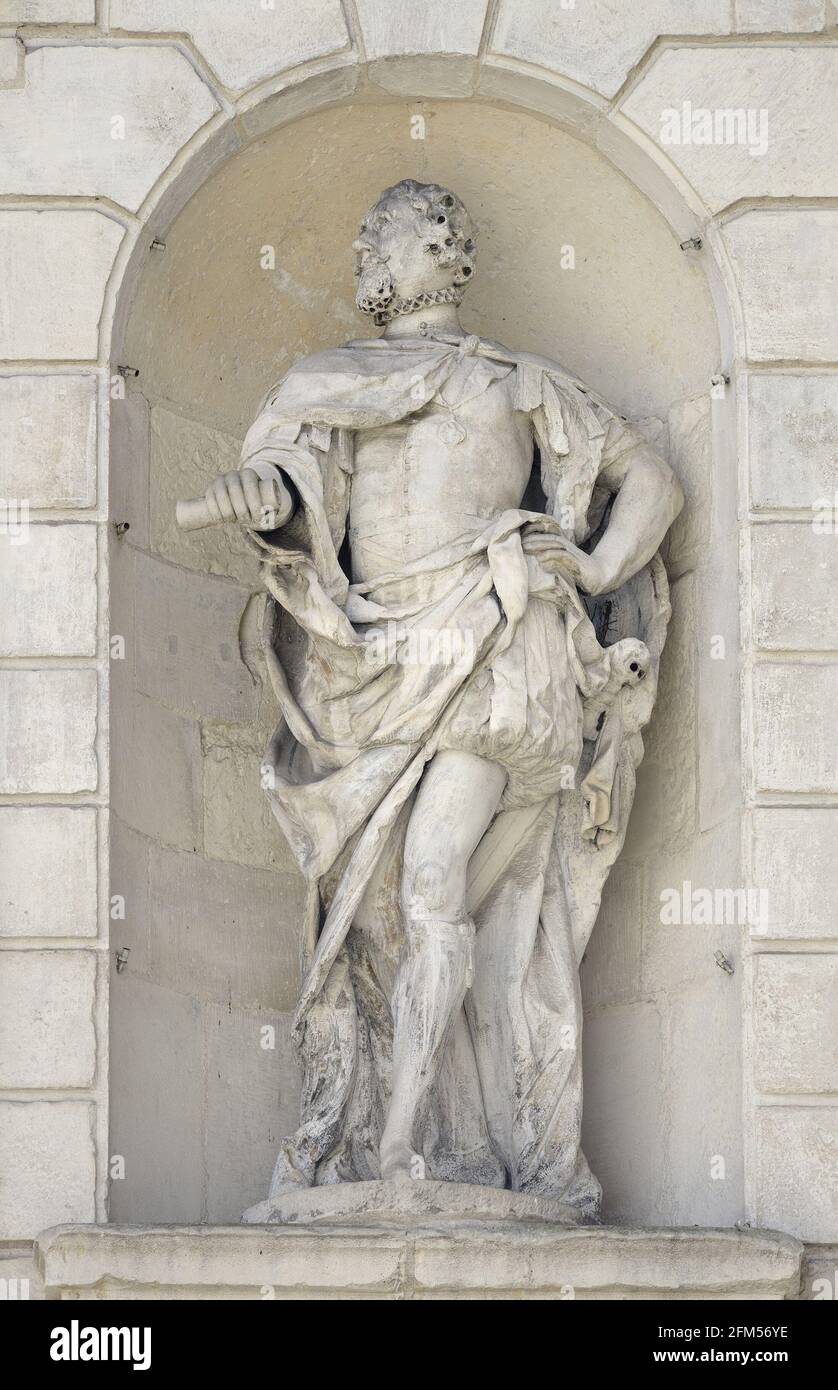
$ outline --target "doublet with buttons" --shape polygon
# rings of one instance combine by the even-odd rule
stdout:
[[[491,519],[519,505],[530,476],[533,456],[533,431],[530,415],[515,409],[515,369],[480,358],[466,357],[431,401],[401,421],[356,433],[350,497],[349,532],[354,580],[370,580],[423,557],[441,545],[467,533],[477,534]]]
[[[579,1003],[577,965],[613,855],[599,850],[622,837],[631,800],[640,728],[649,714],[655,675],[596,723],[596,745],[583,762],[584,708],[610,687],[615,649],[601,647],[583,601],[561,566],[540,563],[546,550],[586,539],[606,505],[603,472],[645,443],[558,366],[477,339],[379,340],[349,344],[297,363],[268,398],[243,447],[242,466],[281,471],[299,500],[295,517],[276,534],[253,538],[264,559],[264,582],[276,605],[265,627],[267,667],[284,718],[266,753],[268,800],[309,883],[303,983],[295,1022],[306,1065],[302,1124],[279,1150],[273,1188],[375,1177],[393,1031],[382,972],[369,963],[358,913],[370,888],[396,953],[403,933],[399,866],[412,795],[437,751],[467,751],[503,767],[508,776],[497,815],[473,857],[474,959],[469,961],[467,1006],[430,1093],[424,1152],[428,1175],[464,1181],[505,1181],[514,1189],[556,1195],[585,1217],[596,1213],[599,1189],[579,1148],[581,1073],[578,1051]],[[668,610],[665,582],[649,576],[616,610],[631,638],[653,633],[658,657]],[[521,509],[538,444],[545,511]]]

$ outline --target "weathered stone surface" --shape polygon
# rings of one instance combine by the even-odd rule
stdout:
[[[298,986],[298,942],[301,929],[303,898],[300,876],[282,875],[151,847],[150,854],[150,917],[152,970],[155,978],[205,1001],[231,1004],[246,1009],[263,1008],[281,1013],[293,1010]]]
[[[216,474],[237,470],[239,464],[242,442],[158,406],[151,413],[151,547],[166,558],[192,569],[229,576],[255,588],[258,583],[258,564],[239,528],[231,526],[200,532],[182,532],[176,526],[175,509],[178,497],[201,495]]]
[[[357,7],[367,55],[372,60],[392,54],[477,54],[487,6],[487,0],[465,0],[453,7],[444,0],[428,0],[422,5],[406,9],[394,7],[379,0],[358,0]]]
[[[786,1237],[760,1232],[747,1233],[754,1240],[744,1242],[729,1230],[717,1231],[627,1231],[605,1227],[599,1231],[569,1230],[561,1234],[536,1232],[513,1243],[495,1235],[450,1243],[439,1233],[417,1238],[415,1272],[417,1290],[438,1296],[446,1291],[464,1294],[488,1291],[489,1296],[503,1296],[502,1291],[518,1288],[566,1297],[667,1297],[667,1290],[677,1289],[680,1297],[701,1296],[734,1297],[753,1287],[757,1297],[783,1298],[799,1288],[799,1247]]]
[[[605,98],[598,98],[593,101],[576,86],[558,81],[534,79],[528,66],[504,55],[486,53],[477,67],[475,95],[493,102],[507,102],[547,116],[549,120],[569,124],[579,134],[592,132],[597,123],[601,106],[605,104]]]
[[[111,717],[111,794],[114,811],[131,827],[146,835],[185,849],[196,849],[200,843],[200,739],[198,726],[194,721],[167,709],[142,694],[125,690],[114,704]]]
[[[30,23],[95,23],[95,0],[0,0],[0,21],[5,22]]]
[[[838,703],[838,667],[833,664],[759,663],[754,672],[754,775],[757,789],[765,791],[828,792],[838,790],[838,752],[832,730],[833,711]]]
[[[742,1067],[740,1038],[742,1023],[741,979],[736,952],[727,950],[737,968],[733,977],[713,965],[714,977],[702,979],[679,994],[658,994],[662,1016],[663,1066],[659,1084],[663,1097],[663,1183],[657,1197],[659,1216],[667,1225],[733,1226],[745,1212],[742,1149]]]
[[[97,705],[97,673],[93,670],[0,670],[0,725],[5,730],[0,752],[0,791],[7,793],[38,792],[66,793],[96,790],[98,777],[95,744]]]
[[[583,958],[580,977],[585,1007],[633,998],[640,992],[643,911],[642,871],[637,865],[618,861],[612,870],[606,885],[595,928]]]
[[[385,1296],[399,1290],[404,1252],[404,1239],[393,1233],[351,1233],[339,1238],[338,1246],[323,1241],[323,1234],[295,1230],[267,1231],[263,1228],[204,1226],[178,1231],[111,1226],[91,1228],[66,1240],[64,1231],[45,1233],[44,1252],[49,1264],[48,1283],[71,1280],[74,1287],[91,1286],[85,1297],[111,1297],[111,1289],[144,1288],[150,1297],[193,1297],[210,1292],[223,1296],[264,1297],[264,1288],[271,1288],[275,1297],[295,1297],[313,1287],[326,1288],[353,1297],[360,1290]],[[104,1285],[99,1272],[103,1258],[109,1267]],[[162,1261],[167,1271],[161,1279]]]
[[[207,1220],[214,1223],[237,1222],[245,1209],[262,1198],[269,1187],[278,1145],[284,1135],[293,1132],[299,1121],[300,1069],[296,1049],[290,1038],[290,1015],[268,1012],[246,1013],[225,1005],[207,1005],[203,1011],[207,1062],[206,1129]]]
[[[260,788],[260,766],[267,741],[267,733],[258,725],[234,725],[205,721],[202,726],[204,834],[204,852],[208,857],[292,873],[296,873],[296,862]]]
[[[799,1292],[802,1245],[787,1236],[762,1231],[632,1230],[616,1228],[566,1228],[543,1232],[522,1221],[505,1231],[475,1229],[417,1235],[384,1230],[342,1231],[331,1228],[202,1227],[192,1230],[130,1229],[114,1226],[48,1231],[37,1244],[50,1296],[73,1289],[83,1298],[224,1296],[259,1297],[267,1286],[277,1298],[299,1297],[315,1291],[328,1298],[374,1296],[398,1299],[446,1296],[589,1298],[621,1296],[660,1297],[787,1298]],[[415,1244],[416,1263],[406,1257]]]
[[[36,1088],[87,1087],[93,1084],[96,1061],[96,1042],[93,1018],[95,995],[96,955],[88,950],[66,950],[57,951],[4,951],[0,977],[0,1088]]]
[[[749,457],[752,503],[755,508],[801,508],[809,512],[825,503],[834,507],[838,484],[838,374],[814,373],[791,375],[768,373],[751,373],[746,381],[749,416]]]
[[[27,54],[24,90],[0,93],[0,192],[19,195],[57,194],[109,198],[134,212],[182,146],[218,109],[217,103],[184,56],[172,47],[87,47],[73,46],[38,49]],[[36,146],[27,135],[32,129],[40,132]]]
[[[580,1225],[579,1212],[554,1197],[464,1183],[413,1179],[406,1175],[394,1180],[330,1184],[311,1188],[299,1188],[261,1202],[245,1213],[243,1219],[248,1224],[304,1226],[403,1227],[416,1230],[450,1227],[461,1232],[463,1227],[531,1222],[535,1228]]]
[[[466,54],[442,55],[422,54],[420,55],[398,55],[375,59],[369,65],[369,76],[371,83],[394,95],[422,100],[438,98],[458,100],[473,95],[478,69],[477,60]]]
[[[695,822],[696,776],[695,713],[695,642],[696,616],[694,576],[686,574],[671,587],[673,613],[661,662],[660,681],[654,719],[644,734],[645,754],[638,772],[637,792],[625,844],[626,858],[641,859],[646,852],[670,844],[675,846],[691,836]]]
[[[662,51],[621,109],[664,150],[714,212],[744,197],[828,196],[834,191],[830,173],[838,157],[838,101],[831,113],[824,109],[824,100],[834,99],[838,86],[838,50],[831,47],[746,46],[673,48]],[[677,112],[678,128],[668,129]]]
[[[658,991],[670,996],[682,988],[700,988],[720,983],[722,976],[713,954],[720,949],[736,963],[747,922],[747,900],[730,896],[745,887],[741,871],[737,816],[733,816],[729,822],[697,836],[679,854],[656,854],[645,867],[642,915],[642,997]],[[708,893],[713,894],[709,921],[702,920],[707,915]]]
[[[759,1224],[797,1236],[803,1240],[832,1241],[838,1239],[838,1190],[834,1178],[838,1156],[838,1108],[766,1106],[758,1111],[755,1148],[756,1162],[756,1219]]]
[[[736,408],[731,392],[721,398],[711,397],[709,431],[712,436],[712,483],[699,505],[707,505],[710,518],[709,534],[695,563],[697,600],[695,618],[697,700],[696,719],[698,754],[698,827],[705,833],[738,816],[741,804],[741,700],[739,605],[741,574],[736,434]]]
[[[2,35],[0,39],[0,87],[17,87],[21,84],[24,53],[23,46],[15,35]],[[0,93],[0,101],[2,101],[2,93]]]
[[[0,414],[4,422],[0,435],[0,493],[6,502],[15,499],[28,501],[30,507],[89,507],[94,504],[96,491],[96,379],[93,375],[0,376]]]
[[[131,972],[131,976],[149,974],[149,880],[148,864],[150,840],[124,824],[120,817],[111,811],[109,818],[110,876],[109,886],[111,907],[110,935],[111,965],[115,972],[115,957],[120,950],[127,948],[130,954],[125,968]],[[115,903],[114,898],[123,900]],[[115,909],[120,915],[114,916]]]
[[[111,516],[116,523],[128,522],[130,529],[130,542],[133,547],[149,547],[149,477],[150,455],[150,415],[146,399],[140,392],[132,392],[123,399],[112,401],[110,409],[110,451],[109,506]]]
[[[97,840],[96,811],[91,807],[0,807],[0,935],[7,937],[29,936],[88,937],[97,935]]]
[[[180,33],[186,31],[224,84],[233,89],[243,89],[266,77],[322,55],[336,53],[348,44],[348,36],[339,0],[275,0],[274,5],[207,4],[205,0],[112,0],[110,15],[111,28],[138,31]]]
[[[350,59],[333,67],[311,68],[289,72],[283,79],[271,82],[272,96],[262,96],[257,88],[241,101],[241,113],[237,123],[244,134],[259,137],[277,128],[297,121],[333,103],[341,104],[355,92],[362,75],[362,69]]]
[[[97,564],[97,531],[94,525],[64,524],[31,524],[25,533],[26,544],[17,544],[7,535],[0,534],[0,585],[7,598],[0,608],[0,655],[20,657],[53,656],[93,656],[96,650],[97,606],[96,568]]]
[[[112,710],[111,721],[119,717],[119,706],[122,701],[133,699],[135,694],[134,666],[135,644],[134,602],[136,589],[135,574],[135,559],[138,552],[130,540],[130,532],[121,536],[110,530],[108,552],[108,644],[110,660],[110,683],[109,694]]]
[[[0,1106],[0,1170],[4,1174],[0,1188],[0,1239],[31,1239],[50,1226],[68,1222],[94,1222],[95,1153],[93,1137],[94,1107],[86,1101],[17,1102],[1,1101]]]
[[[798,33],[818,31],[826,25],[826,9],[825,0],[736,0],[735,8],[736,16],[735,28],[739,32],[755,32],[759,33],[780,32]]]
[[[835,646],[834,620],[831,608],[838,581],[838,551],[834,534],[820,534],[809,525],[756,525],[751,531],[753,628],[754,643],[763,649],[832,650]]]
[[[4,286],[4,314],[0,329],[0,359],[66,359],[95,360],[98,354],[98,327],[106,282],[124,234],[123,228],[110,218],[93,211],[69,209],[36,211],[3,209],[0,213],[0,281]],[[62,313],[54,312],[58,303]]]
[[[135,1222],[195,1222],[205,1219],[201,1176],[203,1157],[203,1072],[200,1006],[186,995],[141,978],[135,973],[132,956],[126,971],[111,978],[111,1009],[119,1024],[112,1030],[110,1060],[110,1155],[123,1157],[125,1177],[110,1182],[109,1207],[111,1220]]]
[[[825,1094],[838,1092],[838,955],[807,955],[763,954],[757,958],[753,1002],[754,1050],[754,1076],[757,1089],[768,1093]]]
[[[669,413],[669,460],[684,491],[686,501],[684,508],[671,527],[667,541],[668,572],[675,577],[697,566],[704,556],[709,539],[711,522],[711,483],[713,472],[713,450],[710,394],[677,403]]]
[[[789,360],[834,362],[838,357],[838,318],[833,311],[838,288],[838,211],[831,209],[786,209],[747,211],[726,224],[723,232],[739,282],[744,316],[746,351],[751,361]]]
[[[198,575],[137,551],[135,558],[135,639],[134,666],[137,688],[163,705],[199,716],[242,721],[255,713],[257,687],[239,653],[239,627],[250,593],[225,579]]]
[[[615,95],[633,67],[658,35],[727,33],[730,29],[730,7],[726,0],[648,0],[630,7],[615,5],[614,0],[589,0],[566,8],[552,0],[533,0],[524,6],[513,0],[502,0],[491,46],[492,50],[525,59],[557,71],[608,96]]]
[[[732,1224],[742,1213],[740,1058],[735,1044],[716,1057],[712,1072],[696,1074],[695,1059],[705,1045],[708,1032],[725,1039],[737,1038],[741,1019],[739,980],[721,973],[712,957],[720,942],[735,961],[732,944],[742,932],[681,926],[664,929],[675,939],[668,959],[658,931],[644,965],[642,1001],[586,1011],[584,1039],[585,1101],[583,1149],[603,1184],[606,1219],[643,1224],[667,1223]],[[698,962],[692,979],[688,971],[694,956]],[[686,954],[687,968],[681,969],[681,956]]]
[[[757,935],[799,939],[838,938],[838,919],[833,908],[838,896],[838,855],[834,852],[838,832],[838,812],[831,809],[807,808],[758,808],[752,811],[753,856],[752,863],[753,884],[766,893],[766,923]]]
[[[608,1222],[649,1223],[665,1181],[665,1158],[660,1141],[662,1107],[665,1102],[660,1078],[665,1071],[660,1010],[650,1001],[591,1009],[585,1013],[583,1033],[583,1072],[585,1080],[582,1149],[603,1187],[603,1218]],[[619,1144],[614,1143],[614,1134],[621,1136]]]

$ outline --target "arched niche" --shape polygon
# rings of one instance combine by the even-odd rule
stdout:
[[[401,101],[369,89],[263,131],[248,141],[226,127],[152,198],[135,252],[114,291],[114,362],[129,367],[127,399],[112,404],[111,514],[131,527],[111,547],[112,632],[125,634],[128,659],[114,664],[111,707],[111,889],[129,904],[113,944],[130,946],[129,966],[111,981],[111,1152],[125,1156],[126,1178],[111,1185],[111,1218],[124,1221],[230,1221],[265,1192],[277,1142],[296,1122],[297,1074],[287,1030],[296,992],[302,881],[260,795],[258,763],[274,717],[256,642],[254,562],[233,529],[183,535],[174,527],[174,500],[200,492],[215,473],[236,464],[241,438],[266,390],[298,356],[370,331],[354,310],[350,246],[360,216],[382,187],[408,175],[449,184],[464,198],[481,228],[478,275],[463,309],[467,329],[563,361],[649,435],[678,469],[690,502],[666,546],[674,616],[629,838],[613,875],[584,965],[586,1149],[605,1187],[605,1218],[653,1224],[725,1225],[741,1215],[739,984],[718,969],[713,952],[732,945],[723,929],[666,926],[659,921],[662,888],[739,882],[736,579],[736,471],[728,400],[710,394],[730,341],[723,274],[706,251],[699,257],[679,245],[694,226],[694,211],[625,132],[612,131],[608,159],[584,133],[510,101]],[[708,649],[720,636],[729,659],[713,668]]]

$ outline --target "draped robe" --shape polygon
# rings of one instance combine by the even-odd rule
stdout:
[[[602,887],[623,842],[669,614],[667,580],[658,555],[615,593],[586,601],[566,576],[543,569],[529,539],[547,533],[583,545],[597,533],[609,501],[598,475],[627,451],[650,447],[606,406],[554,363],[472,337],[462,340],[371,340],[320,353],[297,364],[267,398],[245,441],[241,463],[268,477],[278,467],[299,501],[293,520],[274,534],[254,534],[269,595],[264,634],[266,660],[283,719],[266,752],[262,783],[309,887],[301,932],[302,986],[294,1027],[304,1066],[301,1128],[281,1145],[271,1189],[379,1177],[378,1146],[387,1102],[392,1035],[391,992],[401,943],[398,887],[405,830],[415,789],[430,758],[442,748],[465,748],[504,763],[509,775],[500,808],[469,864],[468,908],[476,929],[473,983],[451,1033],[425,1115],[423,1153],[428,1175],[559,1196],[584,1219],[595,1219],[601,1191],[581,1152],[581,1013],[578,967],[597,914]],[[356,432],[400,421],[430,404],[467,357],[514,373],[514,408],[531,416],[547,510],[510,509],[374,583],[351,583],[338,558],[346,535]],[[640,641],[649,667],[642,685],[626,684],[622,646]],[[532,726],[551,708],[557,736]],[[421,660],[405,658],[409,643],[425,644]]]

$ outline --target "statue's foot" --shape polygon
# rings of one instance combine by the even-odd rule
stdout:
[[[416,1155],[409,1138],[399,1133],[389,1134],[385,1130],[380,1147],[380,1164],[381,1178],[385,1181],[424,1175],[424,1163],[420,1156]],[[422,1171],[416,1172],[417,1163]]]
[[[507,1186],[507,1171],[505,1165],[501,1162],[488,1145],[463,1153],[435,1153],[432,1157],[432,1176],[437,1180],[502,1189]]]

